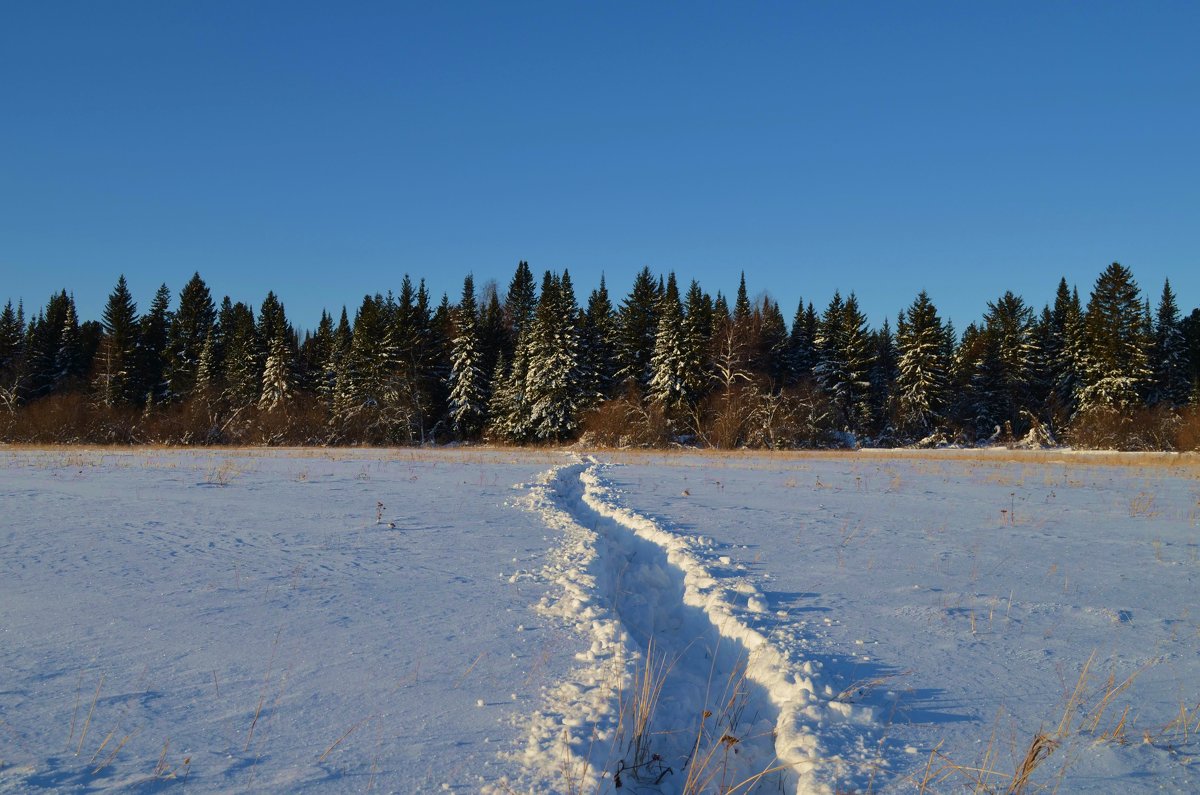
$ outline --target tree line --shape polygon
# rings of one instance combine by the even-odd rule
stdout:
[[[983,319],[957,332],[923,290],[890,322],[872,330],[852,294],[835,293],[821,312],[801,299],[789,323],[769,294],[751,300],[743,275],[734,299],[642,269],[622,300],[611,299],[603,277],[581,307],[568,272],[545,271],[539,286],[528,263],[521,261],[503,296],[493,282],[478,290],[469,274],[455,304],[445,294],[435,306],[423,282],[404,277],[398,293],[367,295],[353,315],[323,312],[315,329],[300,334],[273,291],[255,308],[226,297],[218,304],[197,272],[174,298],[164,284],[141,315],[123,276],[116,281],[100,320],[79,321],[72,295],[63,289],[27,320],[23,304],[8,302],[0,315],[0,437],[8,441],[113,443],[412,444],[484,440],[514,444],[584,441],[597,444],[738,447],[926,446],[991,443],[1133,449],[1193,449],[1200,445],[1200,308],[1183,317],[1168,281],[1154,307],[1126,267],[1114,262],[1097,277],[1085,303],[1064,278],[1041,311],[1010,291],[987,303]]]

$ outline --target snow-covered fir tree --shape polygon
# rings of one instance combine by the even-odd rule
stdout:
[[[80,327],[76,313],[74,300],[70,297],[65,306],[65,313],[55,360],[56,368],[54,383],[55,389],[65,389],[72,385],[86,373],[87,362],[80,333]]]
[[[895,339],[889,321],[885,318],[882,326],[871,335],[873,356],[868,377],[870,385],[869,393],[870,419],[869,431],[879,440],[889,445],[896,444],[894,421],[896,410],[895,386],[898,373],[898,356]]]
[[[292,380],[291,355],[287,341],[286,328],[280,327],[268,344],[268,352],[263,371],[261,392],[258,408],[263,411],[274,411],[285,405],[292,397]]]
[[[140,397],[138,386],[136,382],[138,346],[136,305],[128,288],[124,275],[121,275],[105,306],[102,317],[104,336],[101,345],[96,377],[96,386],[102,402],[108,406],[134,404]]]
[[[504,304],[504,314],[507,331],[506,344],[501,348],[511,362],[519,340],[533,320],[537,304],[536,284],[530,267],[527,261],[521,260],[518,264],[509,285]]]
[[[455,434],[460,439],[475,439],[484,427],[487,410],[487,397],[484,385],[485,376],[481,367],[481,348],[477,324],[478,319],[473,276],[469,274],[464,279],[462,298],[454,314],[456,330],[451,346],[451,366],[449,378],[449,415]]]
[[[1147,352],[1149,341],[1145,328],[1145,310],[1139,296],[1139,289],[1129,270],[1114,261],[1097,279],[1090,297],[1084,319],[1083,384],[1077,395],[1080,411],[1108,410],[1126,412],[1138,404],[1151,376]]]
[[[712,352],[715,322],[715,312],[712,298],[702,290],[698,282],[692,279],[685,301],[684,334],[684,378],[687,391],[693,403],[698,402],[708,391],[712,378]]]
[[[983,353],[971,382],[975,424],[979,435],[990,437],[998,429],[1011,428],[1015,434],[1023,433],[1029,420],[1022,413],[1034,408],[1033,390],[1039,357],[1035,321],[1032,309],[1019,297],[1009,291],[994,302],[988,302],[983,329]]]
[[[264,411],[273,411],[285,405],[293,396],[295,350],[293,342],[293,332],[287,320],[284,306],[271,290],[260,308],[259,321],[257,332],[260,359],[263,363],[258,408]]]
[[[235,410],[257,404],[260,396],[262,383],[262,362],[257,328],[253,308],[242,302],[233,303],[220,325],[220,336],[224,350],[220,357],[223,363],[222,396],[231,408]]]
[[[765,295],[756,310],[756,332],[754,336],[756,347],[755,365],[757,370],[766,376],[773,389],[777,391],[783,387],[789,376],[789,337],[785,319],[777,303]]]
[[[564,271],[561,278],[547,272],[543,281],[542,292],[530,331],[527,349],[528,367],[525,381],[529,414],[529,426],[532,437],[540,441],[560,441],[573,435],[578,428],[580,415],[585,399],[581,376],[576,301],[568,272]]]
[[[947,409],[950,364],[946,357],[945,328],[927,292],[922,290],[909,307],[898,315],[896,341],[898,354],[896,384],[899,431],[913,441],[928,435],[939,423]]]
[[[11,300],[7,300],[3,310],[0,314],[0,376],[14,373],[19,363],[22,351],[22,344],[25,331],[24,326],[23,309],[19,306],[18,310],[14,310]]]
[[[660,404],[669,420],[677,422],[685,412],[693,396],[689,387],[689,376],[694,363],[690,361],[684,323],[683,308],[678,289],[675,275],[672,271],[668,276],[663,297],[658,306],[658,326],[650,365],[651,374],[647,387],[647,398],[652,402]]]
[[[1191,390],[1187,344],[1176,299],[1168,279],[1164,284],[1154,324],[1153,364],[1153,380],[1149,400],[1152,405],[1162,403],[1173,406],[1181,406],[1188,402]]]
[[[215,319],[215,307],[208,287],[197,271],[182,290],[179,299],[179,307],[171,318],[168,334],[165,367],[165,377],[168,389],[168,397],[172,399],[183,399],[189,396],[194,386],[200,351]]]
[[[590,294],[584,314],[580,334],[582,375],[589,406],[611,395],[614,386],[616,370],[615,351],[613,340],[615,316],[602,273],[599,286]]]
[[[816,353],[815,342],[818,326],[818,319],[811,301],[806,305],[802,298],[798,303],[788,338],[788,362],[790,370],[789,384],[803,383],[813,378],[813,369],[816,363]]]
[[[157,290],[147,313],[139,319],[136,385],[141,401],[149,404],[162,402],[168,390],[164,374],[169,330],[173,317],[170,310],[172,294],[167,285],[163,284]]]
[[[624,384],[633,383],[644,389],[650,378],[650,360],[653,352],[658,325],[657,308],[659,293],[649,268],[645,267],[636,276],[632,290],[623,302],[618,312],[616,336],[617,381]]]
[[[217,334],[215,327],[207,336],[201,352],[197,370],[197,377],[194,395],[200,399],[207,405],[211,404],[220,391],[220,385],[221,379],[218,367],[217,354]]]
[[[870,415],[869,394],[870,386],[869,373],[873,358],[870,338],[865,319],[858,307],[857,300],[853,292],[845,301],[836,291],[821,319],[815,343],[818,357],[814,372],[817,381],[830,398],[838,425],[851,433],[861,433],[867,426]]]

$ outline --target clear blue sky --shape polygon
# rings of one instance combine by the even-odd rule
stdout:
[[[1085,294],[1102,268],[1114,259],[1128,266],[1155,302],[1168,275],[1186,312],[1200,301],[1200,4],[1179,2],[677,3],[121,2],[0,3],[0,296],[37,308],[58,288],[73,290],[83,318],[95,318],[122,271],[143,311],[159,282],[177,290],[198,269],[215,293],[256,304],[274,288],[297,326],[313,327],[322,308],[356,307],[364,293],[397,289],[403,272],[426,276],[433,291],[457,298],[465,273],[506,285],[519,258],[536,270],[570,268],[581,302],[603,272],[619,298],[643,264],[730,294],[744,268],[752,294],[767,289],[790,317],[799,295],[822,307],[836,289],[856,292],[874,324],[893,316],[923,288],[960,329],[1006,288],[1041,307],[1063,275]]]

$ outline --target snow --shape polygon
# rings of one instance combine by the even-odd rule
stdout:
[[[1033,774],[1033,784],[1068,791],[1196,791],[1200,686],[1200,616],[1194,615],[1200,562],[1200,468],[1187,457],[862,452],[832,455],[578,453],[457,448],[452,450],[206,451],[7,450],[0,458],[0,792],[188,789],[200,792],[571,792],[652,792],[719,791],[724,786],[767,792],[912,791],[925,779],[933,792],[972,789],[971,767],[999,771],[985,783],[1003,791],[1039,730],[1059,743]],[[1069,699],[1090,659],[1081,699],[1068,711]],[[1111,702],[1096,710],[1111,673]]]

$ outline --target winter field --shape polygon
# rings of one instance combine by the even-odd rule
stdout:
[[[713,792],[1200,791],[1200,464],[1195,457],[996,452],[735,454],[488,450],[133,450],[0,448],[0,793],[35,792]]]

